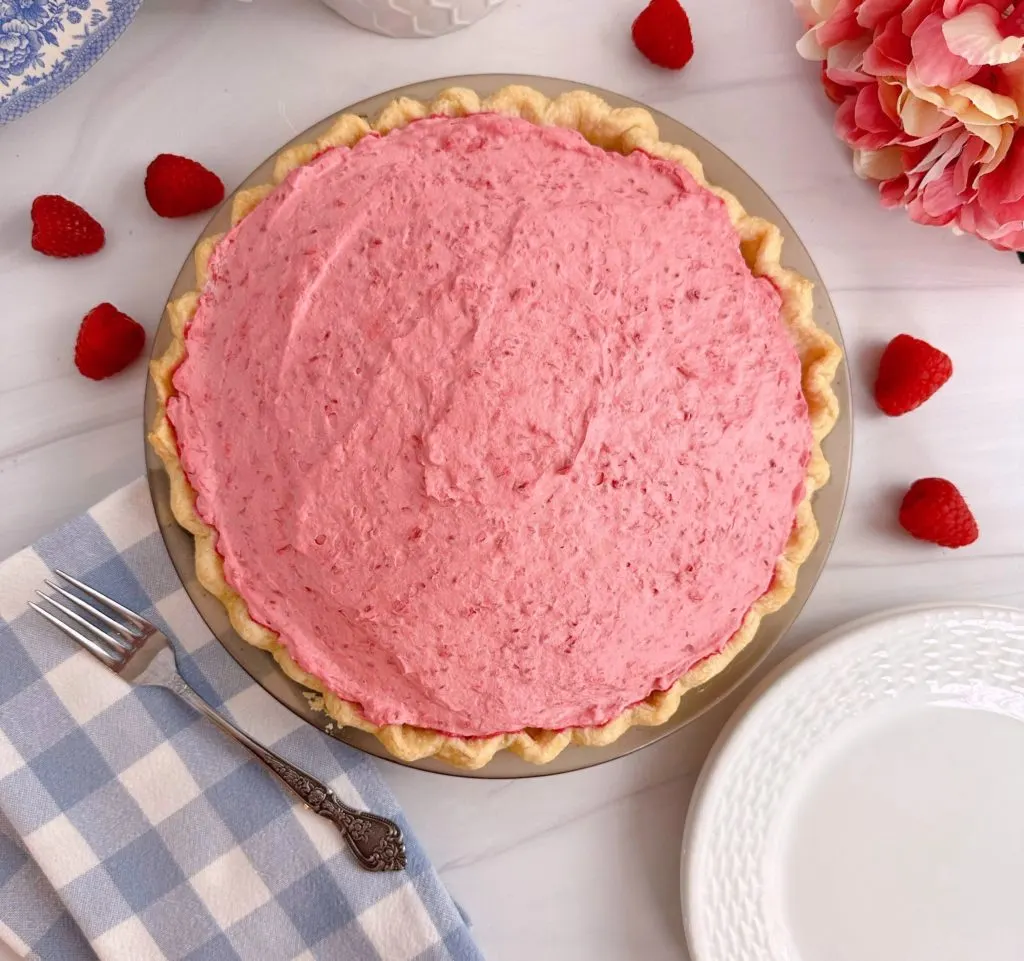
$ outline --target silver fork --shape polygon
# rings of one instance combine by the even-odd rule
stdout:
[[[30,606],[122,678],[135,685],[164,687],[172,691],[247,748],[263,762],[314,812],[329,819],[339,828],[360,864],[370,871],[396,871],[406,867],[406,854],[401,831],[395,823],[384,817],[354,809],[343,803],[333,791],[316,779],[254,740],[213,709],[184,681],[178,670],[173,646],[156,627],[138,614],[63,571],[55,570],[56,575],[105,607],[106,613],[82,597],[47,579],[45,584],[69,602],[70,606],[40,591],[35,591],[48,605],[62,613],[69,623],[33,601]]]

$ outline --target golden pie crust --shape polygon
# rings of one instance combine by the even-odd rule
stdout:
[[[167,304],[173,340],[165,353],[151,363],[151,375],[158,392],[159,408],[148,439],[170,475],[171,507],[177,521],[194,536],[197,580],[225,606],[235,631],[250,644],[270,652],[287,675],[311,691],[310,701],[340,725],[373,733],[393,755],[408,762],[433,755],[460,768],[478,769],[506,748],[532,763],[546,763],[571,744],[601,746],[611,743],[633,726],[658,726],[673,717],[683,694],[717,675],[752,640],[762,618],[783,606],[793,594],[798,570],[817,541],[818,530],[812,508],[812,495],[828,481],[829,467],[820,447],[838,417],[838,402],[831,385],[842,354],[831,337],[815,325],[812,315],[812,284],[780,264],[782,237],[776,225],[748,215],[733,194],[706,182],[699,159],[687,148],[661,141],[655,120],[642,108],[613,108],[596,95],[582,91],[567,92],[552,100],[527,86],[509,86],[483,99],[467,88],[448,88],[429,103],[403,98],[394,101],[371,123],[351,113],[341,116],[320,140],[286,149],[276,159],[272,183],[240,191],[234,197],[230,219],[236,224],[255,208],[293,169],[307,163],[328,147],[353,145],[370,132],[383,134],[429,115],[461,116],[484,111],[519,117],[539,125],[554,125],[577,130],[592,144],[625,154],[637,149],[679,164],[724,202],[738,234],[743,256],[754,275],[769,278],[782,297],[782,316],[794,340],[802,362],[802,387],[809,409],[814,441],[807,477],[806,496],[797,511],[793,531],[779,559],[770,588],[751,607],[741,625],[720,652],[699,663],[664,691],[657,691],[604,725],[560,730],[531,729],[483,737],[458,737],[407,725],[375,725],[361,715],[359,705],[339,699],[293,661],[275,633],[251,619],[245,600],[225,581],[222,561],[215,547],[216,533],[195,512],[195,494],[181,466],[174,429],[166,415],[166,402],[175,392],[171,377],[186,355],[184,334],[206,281],[209,256],[222,235],[204,237],[195,248],[196,289]]]

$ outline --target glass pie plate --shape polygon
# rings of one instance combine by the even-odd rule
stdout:
[[[484,778],[513,778],[549,775],[590,767],[631,753],[680,730],[742,683],[775,646],[806,602],[823,568],[838,527],[850,473],[852,438],[850,386],[845,365],[840,366],[834,385],[842,409],[839,420],[822,447],[832,469],[831,481],[816,495],[815,510],[820,529],[819,543],[800,571],[795,595],[781,610],[764,619],[753,641],[720,674],[685,695],[675,716],[659,727],[635,727],[605,748],[570,746],[546,765],[533,765],[504,750],[480,770],[466,771],[431,757],[407,765],[436,773]],[[400,764],[374,736],[350,728],[339,729],[326,714],[312,710],[301,687],[285,676],[269,654],[246,643],[234,631],[221,604],[198,584],[195,572],[192,537],[175,522],[170,509],[168,478],[158,458],[146,443],[147,475],[159,525],[171,558],[184,587],[212,632],[241,666],[268,693],[312,725],[365,752]],[[748,211],[778,224],[785,237],[783,263],[815,282],[815,319],[842,347],[842,336],[831,302],[805,247],[774,203],[746,173],[717,148],[671,117],[647,107],[658,123],[662,139],[691,148],[703,162],[709,181],[732,191]],[[458,76],[417,83],[386,92],[351,105],[302,132],[280,149],[319,138],[341,112],[373,116],[399,95],[427,101],[448,86],[465,86],[485,95],[508,84],[527,84],[551,97],[572,89],[592,90],[614,106],[646,106],[619,94],[571,81],[527,75],[487,74]],[[227,198],[196,240],[229,228],[232,196]],[[196,287],[191,253],[168,296],[171,300]],[[256,168],[238,190],[272,181],[273,156]],[[171,337],[166,315],[153,338],[153,356],[163,354]],[[147,431],[158,406],[154,386],[147,380],[144,414]]]

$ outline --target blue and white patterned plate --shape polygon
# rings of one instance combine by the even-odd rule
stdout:
[[[0,125],[14,120],[46,101],[78,79],[100,58],[130,23],[143,0],[0,0]]]

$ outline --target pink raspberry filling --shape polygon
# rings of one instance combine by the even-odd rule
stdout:
[[[193,321],[169,410],[200,516],[215,529],[227,580],[246,601],[254,618],[277,632],[295,661],[376,724],[410,724],[463,736],[603,724],[722,648],[770,582],[803,494],[812,437],[796,349],[780,317],[780,297],[768,281],[750,275],[723,204],[676,165],[638,153],[623,156],[594,147],[574,132],[491,115],[428,119],[348,149],[332,149],[293,173],[219,244]]]

